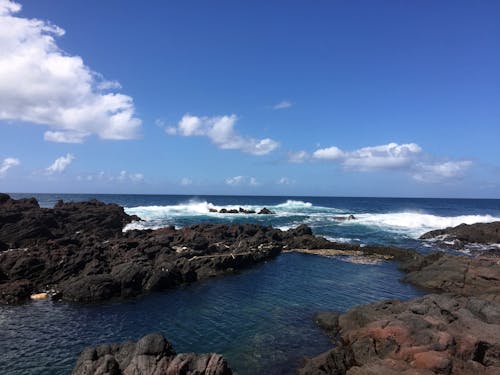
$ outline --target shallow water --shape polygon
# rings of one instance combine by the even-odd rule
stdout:
[[[221,352],[239,374],[292,374],[302,358],[317,355],[331,346],[330,342],[312,322],[313,313],[323,310],[345,311],[352,306],[388,298],[406,299],[422,294],[410,285],[398,282],[402,275],[391,261],[376,265],[351,264],[338,259],[300,254],[289,253],[242,273],[198,283],[175,290],[155,294],[123,303],[110,303],[91,306],[74,305],[60,302],[38,301],[19,306],[0,307],[0,369],[7,374],[69,374],[79,353],[85,346],[137,338],[153,331],[160,331],[173,343],[176,351]]]

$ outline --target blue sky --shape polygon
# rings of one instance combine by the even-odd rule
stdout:
[[[483,197],[500,198],[500,73],[500,3],[495,1],[315,1],[203,1],[162,2],[33,0],[16,2],[0,0],[0,190],[14,192],[152,193],[363,196]]]

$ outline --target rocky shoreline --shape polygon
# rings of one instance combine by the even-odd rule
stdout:
[[[406,274],[403,280],[438,294],[430,294],[405,302],[395,300],[354,307],[344,314],[326,312],[316,315],[316,321],[333,340],[335,347],[329,351],[306,361],[303,367],[297,372],[301,375],[346,374],[352,375],[361,374],[496,374],[500,373],[500,257],[480,257],[476,258],[439,253],[434,253],[425,257],[401,264],[401,268]]]
[[[333,340],[334,349],[306,361],[298,374],[495,374],[500,372],[500,260],[493,251],[482,257],[466,257],[437,252],[426,256],[410,250],[384,246],[362,246],[332,242],[317,236],[305,225],[286,231],[266,226],[247,224],[204,224],[178,229],[171,227],[154,230],[134,230],[123,232],[124,225],[141,218],[125,214],[122,207],[93,200],[79,203],[58,202],[53,209],[40,208],[36,199],[11,199],[7,194],[0,194],[0,304],[22,303],[30,298],[51,298],[80,303],[92,303],[116,298],[124,299],[240,270],[273,258],[283,252],[295,251],[325,256],[358,257],[376,261],[395,260],[406,274],[403,280],[425,289],[431,294],[405,302],[387,301],[356,307],[343,314],[328,312],[318,314],[316,320]],[[87,349],[80,356],[73,374],[122,373],[162,374],[232,374],[224,358],[216,354],[176,354],[162,335],[152,334],[141,339],[136,343],[111,344]],[[484,235],[484,225],[466,227],[467,241],[497,238]],[[464,236],[454,228],[447,228],[445,234],[451,233],[465,243]],[[446,235],[441,231],[434,231],[428,238]],[[486,229],[496,231],[498,223],[493,223]],[[473,235],[472,230],[480,230],[482,234]]]
[[[40,208],[35,198],[15,200],[3,193],[0,197],[0,286],[0,303],[8,304],[26,302],[30,297],[41,298],[46,296],[71,302],[90,303],[113,299],[123,299],[175,287],[182,284],[237,271],[270,259],[289,249],[330,249],[360,252],[364,254],[380,254],[402,261],[415,261],[422,257],[413,251],[389,247],[375,246],[361,247],[357,245],[335,243],[313,235],[311,229],[304,225],[285,231],[266,226],[250,224],[204,224],[178,229],[171,227],[154,230],[132,230],[123,232],[123,226],[140,218],[126,214],[121,206],[94,201],[72,203],[58,202],[53,209]]]
[[[136,342],[129,341],[117,344],[107,344],[86,348],[79,357],[72,373],[74,375],[105,374],[113,375],[130,374],[161,374],[174,375],[178,374],[217,375],[233,375],[232,371],[225,359],[220,355],[213,353],[204,354],[186,353],[177,354],[170,343],[160,333],[152,333],[141,338]]]

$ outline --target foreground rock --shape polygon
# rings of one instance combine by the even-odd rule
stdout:
[[[404,261],[419,261],[421,256],[411,251],[387,247],[361,247],[354,245],[333,243],[321,237],[314,236],[310,228],[304,225],[292,230],[284,231],[267,226],[249,224],[233,225],[211,224],[197,225],[180,229],[169,227],[156,230],[134,230],[123,233],[122,229],[125,224],[140,218],[127,215],[120,206],[94,201],[78,203],[59,203],[52,209],[41,209],[35,199],[14,200],[3,194],[0,198],[0,239],[4,247],[0,254],[0,303],[18,303],[29,299],[31,295],[46,293],[53,298],[86,303],[107,300],[111,298],[127,298],[180,285],[240,270],[275,257],[283,250],[298,249],[331,249],[385,254],[391,258]]]
[[[435,230],[426,233],[419,238],[423,239],[435,240],[443,246],[457,249],[461,249],[470,244],[478,244],[489,245],[500,244],[500,221],[490,223],[462,224],[455,227],[450,227],[445,229]]]
[[[74,375],[99,375],[103,374],[115,375],[128,374],[159,375],[229,375],[234,374],[223,357],[217,354],[198,354],[192,353],[176,354],[170,343],[159,332],[142,337],[137,343],[131,341],[119,344],[106,344],[85,349],[80,356],[72,373]]]
[[[434,253],[424,257],[406,258],[399,267],[408,274],[403,280],[423,288],[444,294],[433,294],[406,302],[388,301],[356,307],[341,315],[329,312],[318,314],[315,321],[335,340],[336,348],[307,361],[298,374],[305,375],[330,374],[395,374],[500,374],[500,258],[476,258],[440,253]]]
[[[336,341],[336,348],[308,361],[299,371],[300,375],[325,374],[383,374],[387,375],[406,374],[500,374],[500,304],[473,297],[456,296],[447,294],[439,295],[432,294],[406,302],[394,301],[387,301],[356,307],[341,315],[333,313],[324,313],[318,316],[319,322]]]

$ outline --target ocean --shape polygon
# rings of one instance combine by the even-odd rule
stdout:
[[[275,259],[234,275],[213,279],[119,303],[114,302],[92,305],[81,305],[48,301],[33,301],[20,306],[0,306],[0,369],[7,374],[69,374],[78,355],[85,346],[137,338],[154,331],[162,332],[173,344],[176,351],[218,352],[224,355],[239,374],[293,374],[304,357],[314,356],[330,348],[331,342],[312,321],[315,312],[329,310],[342,312],[356,305],[392,298],[407,299],[422,295],[422,291],[400,281],[402,274],[392,262],[369,264],[351,263],[346,259],[287,253]],[[59,199],[78,201],[93,198],[122,205],[127,213],[139,215],[144,221],[131,224],[125,229],[156,228],[168,225],[179,227],[201,223],[256,223],[274,226],[285,230],[304,223],[312,227],[314,233],[339,242],[392,245],[416,249],[422,252],[441,251],[433,242],[418,240],[419,236],[427,231],[465,223],[500,221],[500,200],[463,199],[362,198],[222,196],[116,195],[13,194],[15,198],[35,196],[43,207],[52,207]],[[259,210],[264,207],[274,211],[275,215],[212,213],[210,209],[239,208]],[[356,220],[338,221],[334,217],[354,215]]]

